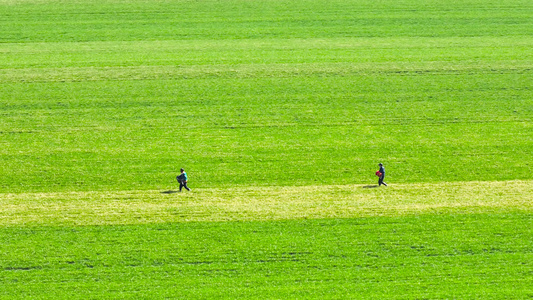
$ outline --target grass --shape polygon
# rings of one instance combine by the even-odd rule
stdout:
[[[392,299],[421,298],[507,299],[531,297],[532,225],[531,214],[512,213],[455,214],[345,219],[292,220],[268,222],[200,222],[142,225],[34,227],[2,227],[0,232],[3,242],[0,246],[3,257],[0,296],[4,298],[67,298],[71,299],[100,298],[185,298],[194,299],[217,298],[229,299],[240,298],[388,298]]]
[[[531,299],[532,255],[532,125],[533,5],[527,0],[494,1],[370,0],[275,0],[169,1],[115,0],[108,1],[0,0],[0,284],[1,299],[255,298]],[[178,168],[187,168],[192,193],[175,194]],[[388,188],[374,188],[378,161],[386,165]]]
[[[6,159],[0,170],[4,178],[0,186],[2,192],[92,190],[118,190],[161,189],[173,182],[178,168],[183,166],[189,171],[193,185],[200,187],[219,187],[233,185],[301,185],[366,183],[371,180],[378,161],[384,162],[395,182],[405,183],[449,181],[530,179],[530,173],[516,171],[531,166],[530,156],[531,106],[528,98],[531,92],[520,74],[444,75],[411,76],[382,74],[373,76],[250,78],[125,81],[88,81],[65,83],[31,83],[2,85],[10,100],[5,106],[1,128],[4,147],[0,151]]]
[[[82,226],[105,225],[133,225],[191,222],[262,221],[319,219],[415,216],[429,214],[467,214],[516,212],[531,213],[533,208],[528,195],[533,194],[533,185],[530,181],[480,182],[466,182],[426,184],[396,184],[386,188],[375,185],[353,185],[285,187],[256,187],[225,189],[196,189],[192,192],[178,193],[177,189],[153,191],[24,193],[6,194],[0,202],[0,214],[4,217],[0,221],[1,226]]]
[[[2,37],[0,71],[2,157],[6,158],[0,166],[0,192],[21,192],[157,190],[168,186],[181,166],[191,174],[191,184],[200,188],[269,185],[364,184],[371,180],[378,161],[384,162],[395,182],[402,183],[531,179],[530,173],[516,170],[531,168],[531,68],[531,5],[523,1],[512,1],[503,6],[495,2],[443,3],[423,1],[390,2],[342,1],[272,1],[172,2],[114,1],[85,3],[44,1],[4,2],[4,18],[0,21],[7,34]]]
[[[532,297],[532,208],[528,195],[532,194],[530,181],[509,181],[395,185],[385,188],[373,185],[242,188],[229,189],[196,189],[192,192],[179,194],[175,190],[149,191],[28,193],[5,194],[1,202],[0,251],[3,255],[0,265],[1,298],[73,298],[187,298],[194,299],[217,298],[231,299],[238,298],[438,298],[499,299]]]

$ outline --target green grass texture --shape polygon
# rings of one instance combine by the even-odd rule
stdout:
[[[449,1],[89,1],[5,1],[1,1],[0,76],[1,192],[33,192],[162,189],[172,182],[181,166],[187,169],[193,187],[341,184],[367,183],[372,180],[379,161],[386,165],[388,178],[398,183],[532,179],[532,125],[532,4],[528,1],[468,1],[461,4]]]
[[[528,0],[443,0],[150,0],[0,0],[0,299],[527,299],[533,297],[533,234],[532,230],[533,166],[533,3]],[[175,178],[182,166],[187,171],[192,192],[178,193]],[[385,163],[387,188],[377,186],[377,163]]]
[[[7,299],[184,299],[377,299],[526,299],[532,296],[532,214],[490,213],[344,219],[300,220],[261,222],[172,223],[140,226],[128,225],[75,227],[0,228],[0,252],[10,254],[2,260],[0,297]]]

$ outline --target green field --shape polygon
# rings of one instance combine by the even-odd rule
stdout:
[[[210,298],[305,299],[313,298],[480,299],[533,299],[533,88],[533,3],[528,0],[492,1],[376,0],[167,0],[0,0],[0,298],[121,299]],[[187,170],[193,192],[178,194],[175,178],[181,166]],[[386,164],[388,188],[377,188],[377,162]]]

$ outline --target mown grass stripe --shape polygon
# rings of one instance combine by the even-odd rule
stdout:
[[[195,189],[191,192],[178,193],[174,190],[126,191],[110,192],[73,192],[0,194],[0,226],[32,226],[36,225],[67,226],[135,224],[186,222],[256,221],[275,220],[370,217],[375,216],[401,216],[422,214],[476,213],[511,211],[533,212],[533,205],[527,195],[533,195],[533,181],[494,181],[492,182],[470,182],[401,184],[378,188],[374,185],[340,185],[277,187],[267,187]]]

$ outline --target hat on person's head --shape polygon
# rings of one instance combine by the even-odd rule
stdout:
[[[379,166],[383,166],[383,164],[381,163],[379,163]]]

